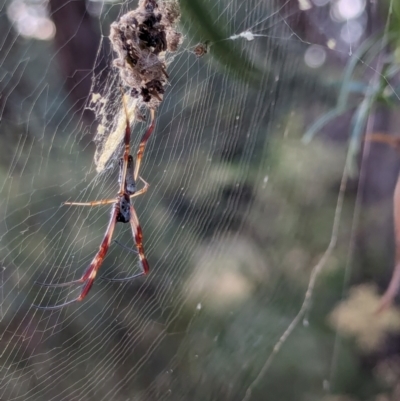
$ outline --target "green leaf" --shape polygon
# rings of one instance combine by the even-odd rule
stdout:
[[[336,108],[328,112],[321,117],[310,126],[305,133],[302,139],[302,143],[308,144],[318,132],[319,131],[329,122],[336,118],[342,114],[346,111],[350,110],[353,106],[352,107],[348,107],[348,108],[343,110],[343,109]]]
[[[349,61],[346,66],[343,78],[343,81],[339,95],[337,104],[337,108],[343,110],[346,106],[350,92],[349,88],[354,72],[355,68],[367,51],[372,51],[374,57],[381,51],[383,46],[387,44],[387,40],[379,41],[379,45],[374,49],[381,34],[372,35],[372,36],[363,42],[354,54],[350,57]]]

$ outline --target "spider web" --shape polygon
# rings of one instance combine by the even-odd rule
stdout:
[[[179,28],[185,38],[179,50],[168,59],[169,86],[157,114],[157,125],[145,151],[140,175],[151,184],[148,193],[133,200],[144,234],[144,246],[151,270],[149,276],[119,285],[97,278],[86,300],[56,311],[36,310],[31,304],[54,305],[77,297],[81,287],[41,288],[34,282],[63,282],[79,278],[99,248],[110,217],[110,206],[85,207],[59,206],[65,201],[87,201],[114,198],[117,192],[118,162],[122,150],[119,140],[112,157],[101,167],[93,161],[97,145],[100,150],[109,133],[123,130],[118,74],[111,66],[113,56],[108,40],[110,23],[137,6],[137,2],[64,1],[52,7],[44,1],[10,0],[0,4],[1,162],[0,213],[1,237],[1,343],[0,400],[9,400],[263,400],[292,400],[327,399],[344,365],[335,348],[335,330],[327,330],[326,318],[340,294],[344,274],[349,274],[349,248],[353,202],[345,203],[337,250],[327,264],[322,287],[315,290],[313,308],[305,310],[304,325],[297,327],[267,370],[263,368],[279,340],[300,310],[312,270],[329,245],[346,157],[346,134],[311,142],[307,147],[300,141],[307,126],[337,100],[329,81],[337,78],[361,41],[343,41],[345,33],[356,35],[354,21],[366,28],[363,15],[339,22],[328,18],[335,4],[321,1],[209,1],[207,12],[226,36],[199,59],[192,52],[204,33],[184,15]],[[141,271],[137,256],[113,242],[98,275],[122,278]],[[94,56],[91,68],[68,70],[68,56],[64,52],[72,42]],[[81,4],[82,14],[61,42],[53,38],[57,14],[69,19],[73,4]],[[135,246],[128,225],[117,224],[113,239],[130,248]],[[131,152],[134,156],[147,122],[133,122]],[[225,64],[219,59],[218,44],[228,46],[234,56]],[[90,28],[101,39],[93,44],[85,41],[81,30]],[[383,77],[372,61],[362,60],[366,69]],[[37,22],[20,17],[31,6]],[[332,67],[332,79],[323,71]],[[339,390],[346,394],[347,386],[342,383]],[[326,289],[335,280],[335,291]]]

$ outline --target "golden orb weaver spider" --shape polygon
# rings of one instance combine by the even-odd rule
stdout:
[[[108,251],[112,238],[116,223],[130,223],[133,237],[135,241],[141,264],[141,272],[125,278],[117,279],[108,279],[106,280],[119,282],[131,280],[137,277],[148,274],[149,270],[149,265],[144,252],[142,231],[137,214],[131,202],[131,199],[144,193],[148,190],[149,184],[138,175],[146,144],[154,129],[155,123],[155,113],[154,109],[150,109],[151,120],[149,126],[141,139],[135,162],[134,164],[132,155],[130,155],[130,147],[131,131],[127,108],[124,96],[121,88],[123,108],[126,118],[126,125],[124,139],[124,150],[123,157],[119,160],[120,170],[118,181],[119,183],[119,191],[117,197],[113,199],[102,200],[90,202],[65,202],[64,205],[90,206],[95,206],[109,204],[113,204],[109,223],[98,251],[83,274],[79,279],[63,283],[35,283],[41,286],[50,287],[63,287],[81,283],[83,287],[79,296],[74,299],[55,306],[42,306],[34,305],[37,309],[50,310],[59,309],[67,305],[83,300],[89,292],[93,284],[98,271],[102,264]],[[136,185],[138,177],[143,182],[144,187],[138,191]]]

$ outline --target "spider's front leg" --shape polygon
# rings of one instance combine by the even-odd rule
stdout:
[[[135,181],[136,181],[139,175],[139,171],[146,144],[152,133],[154,129],[155,125],[155,110],[151,108],[150,113],[150,124],[143,136],[140,142],[139,147],[139,151],[138,149],[136,160],[134,174],[133,174]]]
[[[94,206],[110,204],[116,203],[118,199],[116,198],[112,199],[102,200],[97,201],[87,202],[64,202],[63,205],[67,205],[86,206]]]
[[[147,275],[149,271],[149,266],[146,256],[145,258],[145,253],[143,245],[143,236],[141,227],[139,221],[138,217],[133,206],[134,205],[130,205],[130,212],[131,216],[130,221],[132,232],[138,251],[141,263],[142,269],[142,274]]]

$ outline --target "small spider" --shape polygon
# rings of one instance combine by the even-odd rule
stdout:
[[[208,53],[209,49],[210,46],[208,41],[205,41],[207,42],[197,44],[194,48],[193,52],[198,58],[202,57],[206,54]]]
[[[77,284],[82,284],[83,286],[81,293],[77,298],[55,306],[34,306],[40,309],[51,310],[58,309],[78,301],[82,301],[86,297],[92,286],[98,271],[104,260],[109,248],[116,223],[130,223],[133,237],[135,241],[141,264],[141,272],[125,278],[117,279],[106,279],[110,281],[127,281],[143,275],[147,275],[149,271],[149,265],[145,256],[143,245],[142,232],[136,212],[131,202],[131,198],[138,196],[144,193],[148,190],[149,185],[143,178],[139,176],[139,170],[146,144],[155,127],[155,112],[151,108],[151,122],[140,142],[135,164],[134,165],[133,158],[130,154],[130,143],[131,131],[127,108],[124,97],[123,98],[123,106],[126,117],[126,126],[124,138],[124,143],[125,147],[123,156],[119,161],[120,171],[118,180],[119,184],[119,191],[116,198],[89,202],[65,202],[64,205],[92,206],[112,204],[111,217],[104,236],[98,251],[84,273],[79,279],[64,283],[35,283],[39,285],[49,287],[62,287]],[[144,187],[138,191],[136,185],[138,178],[143,182]]]

